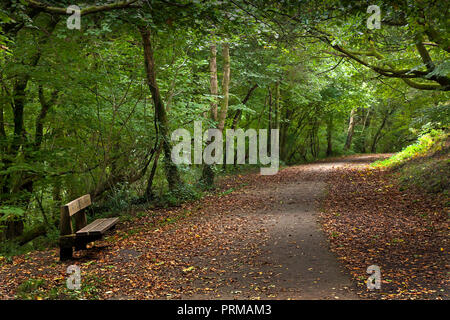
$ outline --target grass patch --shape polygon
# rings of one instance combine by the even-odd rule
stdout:
[[[386,167],[390,168],[395,167],[419,157],[429,155],[443,149],[445,143],[449,136],[449,134],[444,132],[441,130],[431,130],[430,132],[422,135],[418,138],[417,142],[405,148],[401,151],[395,154],[391,157],[387,159],[377,161],[371,164],[374,167]]]
[[[21,283],[17,289],[16,298],[22,300],[95,300],[99,299],[99,294],[100,292],[99,285],[104,281],[96,275],[92,274],[82,276],[81,288],[78,290],[68,290],[65,279],[59,280],[56,286],[49,280],[42,278],[31,278]]]

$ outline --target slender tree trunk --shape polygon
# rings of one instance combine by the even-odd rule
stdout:
[[[210,115],[210,119],[216,123],[218,119],[218,87],[217,64],[217,48],[214,42],[210,47],[210,62],[209,66],[210,70],[210,92],[214,99],[211,104]],[[205,187],[210,188],[214,183],[214,172],[209,164],[204,163],[202,166],[202,175],[201,180]],[[209,145],[210,141],[206,144]]]
[[[371,122],[372,115],[373,113],[371,108],[369,108],[367,112],[363,126],[362,133],[362,152],[365,153],[367,152],[366,144],[367,138],[368,133],[369,135],[369,130]]]
[[[52,186],[52,195],[54,206],[54,211],[52,211],[52,216],[57,216],[58,212],[59,214],[59,209],[62,204],[62,200],[61,191],[62,191],[61,184],[62,182],[60,178],[57,178],[53,181]]]
[[[148,199],[152,199],[154,195],[153,193],[153,189],[152,187],[154,178],[156,171],[159,158],[161,153],[162,147],[162,145],[160,145],[157,150],[155,156],[153,164],[148,181],[147,182],[146,193],[146,198]]]
[[[319,154],[320,150],[319,148],[318,133],[319,125],[317,121],[315,122],[314,123],[312,128],[310,131],[310,147],[311,155],[314,157],[312,158],[317,158]]]
[[[0,101],[0,150],[5,150],[3,149],[4,145],[3,142],[6,137],[6,134],[4,122],[4,113],[3,115],[4,109],[4,102],[2,101]],[[2,153],[3,155],[3,152]]]
[[[230,68],[229,44],[223,44],[222,53],[224,62],[223,67],[222,92],[222,98],[220,111],[216,118],[218,123],[217,127],[222,133],[224,128],[227,116],[229,97]],[[217,91],[217,71],[215,66],[216,64],[215,50],[211,49],[210,67],[211,77],[210,83],[211,89],[210,87],[211,92]],[[203,163],[202,176],[201,180],[207,188],[212,187],[214,183],[214,172],[211,166]],[[212,116],[214,117],[216,114],[212,110]],[[213,79],[215,74],[216,79]],[[209,144],[210,140],[206,143]],[[225,152],[223,154],[225,157]]]
[[[351,110],[349,122],[347,133],[347,135],[346,142],[344,146],[344,150],[348,150],[350,148],[354,131],[355,123],[355,116],[357,108],[354,108]]]
[[[376,151],[376,144],[378,143],[382,130],[386,124],[388,119],[392,114],[395,110],[395,108],[394,108],[387,112],[386,112],[384,116],[383,117],[382,122],[380,126],[377,130],[373,138],[372,144],[371,147],[371,153],[375,153]]]
[[[224,43],[222,52],[224,61],[223,68],[222,92],[223,99],[222,100],[220,112],[218,119],[218,130],[223,131],[225,125],[225,121],[227,116],[229,97],[230,70],[230,64],[229,45]]]
[[[279,129],[280,127],[280,85],[278,81],[276,84],[276,93],[275,112],[275,122],[274,127],[275,129]]]
[[[375,153],[376,151],[376,145],[379,139],[380,134],[384,126],[386,121],[384,120],[387,118],[384,118],[381,125],[376,132],[373,138],[372,144],[371,147],[371,153]]]
[[[327,121],[327,145],[326,156],[328,157],[332,155],[333,154],[332,145],[332,140],[333,122],[333,116],[334,115],[330,114]]]
[[[284,106],[284,111],[282,114],[283,122],[281,123],[280,134],[280,151],[281,159],[283,160],[287,160],[287,153],[288,149],[286,145],[288,129],[290,124],[287,120],[289,119],[292,114],[292,110],[289,109],[288,106]]]
[[[170,190],[175,190],[181,185],[181,179],[177,167],[171,160],[171,152],[172,148],[169,135],[169,127],[166,112],[156,80],[155,63],[153,56],[153,51],[151,43],[151,34],[150,29],[143,27],[139,29],[143,40],[144,56],[147,83],[151,92],[155,110],[155,116],[158,123],[164,157],[166,177]]]
[[[4,118],[3,112],[5,103],[3,103],[7,101],[0,101],[0,162],[4,165],[7,160],[3,158],[6,155],[7,151],[7,138],[5,129]],[[7,191],[8,193],[6,182],[6,176],[4,175],[0,175],[0,199],[1,201],[1,196],[2,194],[6,194]],[[6,91],[3,97],[6,97],[7,94]]]
[[[242,109],[238,109],[236,113],[233,118],[231,129],[235,130],[236,129],[242,115]],[[251,96],[253,92],[258,86],[258,84],[256,84],[250,88],[245,97],[241,102],[244,106],[245,105]]]
[[[271,130],[273,125],[272,108],[272,92],[270,86],[268,88],[268,104],[269,108],[268,113],[268,139],[267,144],[268,148],[267,149],[269,154],[271,150]]]
[[[216,44],[212,44],[210,48],[210,66],[209,64],[210,70],[210,92],[214,99],[212,103],[211,104],[211,116],[212,120],[217,121],[218,103],[218,91],[217,68],[217,61],[216,63],[217,57],[216,59],[217,51]]]

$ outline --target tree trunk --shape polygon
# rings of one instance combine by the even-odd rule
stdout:
[[[369,108],[366,115],[362,130],[361,134],[362,136],[362,144],[361,146],[362,150],[360,150],[364,153],[368,152],[367,151],[366,144],[367,139],[367,135],[369,134],[368,128],[369,130],[372,116],[373,113],[371,108]]]
[[[231,127],[232,130],[235,130],[241,118],[242,114],[242,109],[238,109],[234,115]],[[241,102],[244,106],[250,98],[253,92],[258,86],[258,84],[255,84],[255,85],[251,87],[244,98]],[[223,169],[227,168],[226,167],[226,148],[223,153],[224,157],[223,165]],[[237,152],[235,152],[234,157],[234,167],[238,166],[237,165]]]
[[[41,224],[24,233],[19,237],[18,236],[17,241],[19,245],[23,245],[31,241],[40,236],[45,235],[47,231],[46,229],[46,225],[45,224]]]
[[[319,148],[318,133],[319,126],[318,122],[314,122],[313,126],[310,131],[310,148],[311,154],[313,158],[317,158],[319,154],[320,150]]]
[[[223,44],[222,54],[224,62],[223,67],[222,92],[223,97],[221,102],[221,106],[219,114],[213,110],[211,112],[213,119],[218,121],[217,127],[222,133],[224,128],[227,116],[229,97],[230,68],[229,44]],[[210,87],[211,93],[218,92],[217,85],[217,72],[216,63],[215,46],[211,46],[210,70],[211,74]],[[205,187],[209,188],[213,186],[215,177],[214,172],[211,166],[207,164],[203,164],[201,180]],[[209,144],[210,140],[206,143]],[[225,157],[225,152],[223,154]],[[214,109],[214,106],[211,107]]]
[[[224,61],[223,68],[222,92],[223,99],[222,100],[220,112],[218,120],[218,130],[223,131],[225,125],[225,121],[227,116],[229,97],[230,70],[230,64],[229,45],[224,43],[222,52]]]
[[[357,108],[353,108],[351,111],[350,115],[349,124],[347,132],[347,136],[345,145],[344,146],[344,150],[348,150],[350,148],[354,131],[355,123],[355,116]]]
[[[152,184],[153,186],[153,181],[156,171],[159,158],[162,148],[162,146],[160,145],[157,150],[155,156],[153,164],[148,181],[147,182],[146,193],[146,197],[148,200],[152,199],[154,195],[153,193]]]
[[[271,150],[271,131],[273,123],[272,110],[272,92],[270,88],[270,86],[268,86],[268,104],[269,108],[268,113],[268,134],[267,149],[267,153],[270,154]]]
[[[373,138],[372,144],[371,147],[371,153],[375,153],[376,151],[376,145],[379,139],[380,134],[384,126],[386,121],[386,117],[385,117],[382,122],[382,123],[375,134]]]
[[[275,111],[275,122],[274,127],[275,129],[279,129],[280,125],[280,85],[278,81],[276,84],[276,89],[275,87],[276,92]]]
[[[217,68],[217,64],[216,59],[217,51],[216,44],[212,44],[210,48],[210,54],[211,52],[210,61],[210,92],[214,100],[211,104],[211,116],[212,120],[217,121],[218,103],[218,91]]]
[[[327,145],[326,156],[328,157],[332,155],[333,154],[332,145],[332,140],[333,122],[333,116],[334,115],[330,114],[327,123]]]
[[[394,110],[386,112],[386,113],[383,117],[382,122],[380,126],[377,130],[373,138],[372,144],[371,147],[371,153],[375,153],[376,151],[376,145],[379,139],[381,132],[385,125],[389,117],[392,113]]]
[[[292,110],[289,109],[288,106],[284,106],[284,111],[282,114],[283,120],[280,127],[280,156],[282,160],[287,160],[287,150],[288,152],[286,145],[287,139],[287,135],[289,127],[290,122],[288,122],[288,120],[292,114]]]
[[[181,184],[181,179],[177,167],[171,160],[171,152],[172,148],[169,135],[169,127],[166,112],[157,83],[156,79],[155,64],[153,56],[153,51],[151,43],[151,34],[150,29],[143,27],[139,29],[143,42],[145,67],[146,73],[147,83],[151,92],[155,110],[155,116],[157,120],[159,128],[159,133],[161,137],[164,157],[166,178],[169,185],[169,190],[176,190]]]
[[[242,114],[242,109],[238,109],[235,115],[234,115],[232,124],[231,129],[235,130],[236,129]],[[256,84],[250,88],[245,97],[242,101],[241,103],[244,105],[245,105],[251,96],[253,92],[258,86],[258,84]]]

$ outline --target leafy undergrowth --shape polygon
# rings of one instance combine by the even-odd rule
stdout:
[[[427,193],[413,185],[405,189],[398,181],[390,170],[376,169],[367,167],[358,169],[344,168],[329,175],[329,191],[324,204],[324,212],[321,216],[321,222],[330,242],[331,249],[335,252],[357,282],[361,290],[359,294],[364,297],[382,299],[435,299],[448,298],[448,249],[449,233],[447,198],[444,193]],[[380,290],[368,291],[366,287],[367,269],[371,265],[380,266],[382,282]]]
[[[400,152],[394,154],[393,156],[383,160],[377,161],[372,164],[373,167],[388,168],[394,168],[412,160],[416,158],[421,157],[428,156],[432,154],[437,153],[444,148],[445,148],[448,143],[449,134],[444,132],[440,130],[431,130],[430,132],[422,135],[418,138],[417,142],[405,148]]]

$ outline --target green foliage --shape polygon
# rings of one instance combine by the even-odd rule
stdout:
[[[0,243],[0,257],[4,258],[6,262],[12,262],[12,257],[18,255],[26,253],[30,251],[30,248],[25,246],[19,246],[16,242],[12,241],[3,241],[1,242]]]
[[[185,184],[175,189],[170,190],[166,193],[159,199],[156,201],[156,205],[165,207],[172,206],[178,206],[184,202],[194,201],[198,199],[202,196],[202,192],[193,186],[188,184]]]
[[[378,161],[372,164],[375,167],[394,167],[400,165],[405,162],[416,158],[422,156],[441,150],[447,139],[449,134],[439,130],[432,130],[428,133],[421,135],[417,141],[417,142],[403,149],[402,151],[395,154],[391,157],[387,159]]]
[[[16,292],[16,298],[23,300],[83,300],[90,299],[94,300],[99,299],[99,286],[103,280],[96,275],[92,274],[88,274],[82,276],[82,284],[80,290],[68,290],[64,279],[57,280],[57,285],[54,285],[54,283],[42,278],[30,278],[19,285]]]
[[[42,289],[45,283],[45,279],[38,279],[30,278],[18,286],[17,291],[17,295],[18,299],[23,299],[21,300],[29,299],[36,300],[39,296],[39,299],[41,294],[43,294],[43,290]]]
[[[1,224],[7,221],[16,220],[20,219],[24,216],[25,212],[22,208],[18,207],[6,206],[0,206],[0,226],[1,228]]]

